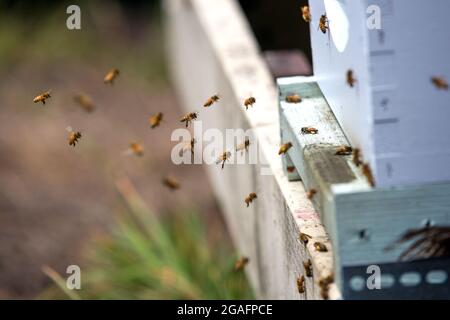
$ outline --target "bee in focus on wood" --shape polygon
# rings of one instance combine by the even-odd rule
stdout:
[[[305,268],[305,273],[307,277],[311,277],[313,276],[313,272],[312,263],[310,259],[309,258],[307,262],[303,262],[304,270]]]
[[[78,142],[78,141],[82,136],[80,132],[75,132],[71,127],[67,127],[66,129],[69,133],[68,139],[69,143],[69,147],[70,146],[76,147],[75,146]]]
[[[223,170],[226,161],[230,159],[231,155],[231,152],[227,151],[225,152],[223,152],[219,157],[216,162],[216,164],[218,164],[222,163],[221,169],[222,168]]]
[[[176,190],[180,188],[180,185],[178,181],[173,177],[164,177],[162,181],[164,185],[168,187],[168,188],[172,190]]]
[[[196,119],[197,119],[198,113],[196,112],[192,112],[188,113],[180,119],[180,122],[185,122],[186,127],[188,127],[189,123]]]
[[[301,129],[301,133],[304,134],[318,134],[318,129],[317,129],[313,127],[302,127]]]
[[[247,151],[248,151],[248,149],[250,145],[250,141],[247,137],[244,142],[240,144],[236,147],[236,152],[241,151],[241,154],[244,150]]]
[[[293,146],[291,142],[287,142],[287,143],[281,145],[278,153],[280,155],[284,154]]]
[[[334,277],[331,273],[330,275],[321,277],[319,281],[319,286],[321,290],[320,289],[321,296],[324,300],[328,300],[329,298],[329,288],[332,282],[333,284],[334,280]]]
[[[364,163],[362,167],[362,171],[363,175],[367,178],[368,181],[370,186],[373,187],[375,186],[375,181],[370,167],[369,164],[365,163]]]
[[[220,98],[217,94],[212,96],[204,103],[203,107],[204,106],[205,107],[209,107],[220,100]]]
[[[447,81],[444,78],[440,77],[432,77],[431,80],[434,85],[439,89],[448,90],[449,86]]]
[[[301,11],[302,17],[304,21],[310,23],[312,19],[309,6],[303,6],[302,8],[301,6]]]
[[[346,81],[348,85],[352,88],[353,88],[355,83],[356,83],[356,79],[354,77],[354,72],[352,70],[348,70],[346,74]]]
[[[51,98],[50,91],[51,90],[44,92],[34,98],[33,101],[35,103],[42,102],[45,106],[46,100],[46,99]]]
[[[286,96],[285,102],[286,101],[288,103],[300,103],[302,101],[301,97],[297,94],[293,94],[295,95],[290,95]]]
[[[309,241],[309,239],[313,239],[312,238],[310,235],[300,232],[299,236],[299,240],[306,246]]]
[[[249,258],[247,257],[242,257],[236,261],[234,267],[234,271],[237,272],[242,271],[249,262]]]
[[[339,146],[336,150],[335,155],[345,156],[347,155],[351,155],[353,151],[352,147],[343,145],[345,146]]]
[[[113,84],[115,79],[119,74],[119,70],[117,68],[113,68],[105,75],[104,79],[104,83],[107,84]]]
[[[359,167],[362,163],[361,157],[361,153],[359,148],[355,148],[353,151],[353,156],[352,160],[355,165],[355,166]]]
[[[319,22],[319,25],[318,30],[319,28],[322,32],[322,33],[326,34],[326,33],[329,28],[329,23],[328,19],[326,15],[321,15]]]
[[[245,198],[244,202],[248,205],[246,206],[249,207],[250,203],[252,203],[254,199],[258,198],[257,197],[256,193],[251,193]]]
[[[252,107],[255,102],[256,104],[256,99],[254,97],[250,97],[244,100],[244,105],[246,108],[247,111],[249,106]]]
[[[143,146],[140,144],[135,142],[131,142],[133,143],[130,143],[130,148],[129,150],[133,153],[138,156],[143,156],[144,150]]]
[[[401,254],[399,258],[400,261],[407,261],[440,257],[450,257],[450,226],[433,226],[429,225],[418,229],[412,229],[408,230],[392,245],[385,248],[385,250],[391,250],[402,244],[413,241]]]
[[[74,96],[74,99],[77,104],[86,111],[88,112],[92,112],[94,109],[94,105],[90,97],[84,94],[79,94]]]
[[[305,278],[302,274],[302,276],[297,278],[297,284],[298,292],[301,294],[305,293]]]
[[[150,116],[148,120],[150,125],[152,129],[160,125],[161,122],[163,118],[163,113],[159,112],[158,113],[151,116]]]
[[[316,251],[321,252],[327,252],[328,250],[325,244],[321,242],[315,242],[314,245],[314,249],[315,247]]]

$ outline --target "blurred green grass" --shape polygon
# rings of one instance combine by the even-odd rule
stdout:
[[[164,50],[161,10],[158,3],[145,6],[141,13],[135,17],[130,17],[116,1],[84,1],[77,2],[81,9],[81,30],[67,30],[66,21],[68,15],[65,10],[70,3],[62,1],[53,4],[47,9],[44,4],[31,10],[24,10],[25,4],[7,9],[0,10],[0,74],[19,64],[29,64],[35,67],[44,69],[48,64],[65,63],[75,64],[80,63],[88,65],[94,68],[107,70],[115,66],[124,71],[134,80],[149,82],[154,86],[166,86],[168,80]]]
[[[234,271],[233,266],[237,258],[228,242],[222,237],[212,240],[207,231],[207,226],[203,218],[195,212],[185,212],[166,215],[157,215],[149,209],[127,179],[123,179],[116,184],[129,210],[120,216],[118,224],[111,233],[98,239],[90,249],[85,268],[81,269],[82,289],[74,291],[66,291],[63,277],[50,275],[56,282],[55,286],[48,289],[37,298],[44,299],[62,299],[67,298],[80,299],[252,299],[253,295],[244,273]]]

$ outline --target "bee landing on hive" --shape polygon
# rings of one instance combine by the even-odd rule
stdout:
[[[247,207],[249,207],[250,203],[252,203],[254,199],[258,198],[257,197],[256,193],[251,193],[245,198],[244,202],[246,203]]]
[[[253,103],[254,104],[256,103],[256,99],[254,97],[250,97],[244,100],[244,105],[246,108],[247,111],[248,109],[248,107],[253,107]]]

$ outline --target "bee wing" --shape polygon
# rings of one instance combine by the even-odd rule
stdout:
[[[73,132],[73,130],[71,126],[68,126],[64,129],[69,132]]]

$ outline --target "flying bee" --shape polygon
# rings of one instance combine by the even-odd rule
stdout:
[[[281,145],[278,153],[279,155],[286,154],[287,151],[293,146],[291,142],[287,142],[287,143]]]
[[[253,107],[253,104],[256,103],[256,99],[254,97],[250,97],[244,100],[244,105],[246,108],[246,110],[248,110],[248,106]]]
[[[315,242],[314,245],[314,249],[315,247],[316,251],[321,252],[327,252],[328,250],[325,244],[321,242]]]
[[[223,170],[226,161],[230,159],[231,155],[231,152],[227,151],[226,151],[222,153],[219,157],[216,162],[216,164],[218,164],[222,163],[221,169],[222,168]]]
[[[205,107],[209,107],[220,100],[220,98],[217,94],[215,95],[214,95],[209,98],[208,99],[204,104],[203,106]]]
[[[375,181],[370,167],[369,164],[365,163],[364,163],[362,167],[362,171],[363,175],[367,178],[368,181],[370,186],[373,187],[375,186]]]
[[[173,177],[165,177],[164,179],[163,177],[162,183],[170,189],[172,190],[176,190],[180,188],[180,185],[178,181]]]
[[[191,112],[189,113],[188,113],[180,119],[180,122],[185,122],[186,127],[188,127],[189,123],[196,119],[197,119],[198,112]]]
[[[65,129],[69,132],[68,140],[69,142],[69,146],[71,146],[75,147],[75,146],[78,142],[78,141],[82,136],[80,132],[75,132],[70,126]]]
[[[244,202],[248,205],[246,206],[249,207],[250,203],[252,203],[253,200],[257,198],[257,197],[256,193],[251,193],[245,198]]]
[[[248,151],[248,149],[250,145],[250,141],[247,137],[244,142],[240,144],[236,147],[236,152],[241,151],[241,154],[244,150],[247,151]]]
[[[352,70],[348,70],[346,74],[346,81],[348,85],[352,88],[353,88],[355,83],[356,83],[356,79],[354,77],[354,72]]]
[[[297,278],[297,284],[298,292],[301,294],[305,293],[305,278],[302,274],[302,276]]]
[[[187,142],[183,148],[181,149],[179,153],[180,157],[182,157],[186,151],[190,150],[192,158],[194,155],[194,147],[196,142],[197,142],[195,138],[192,138],[191,140]]]
[[[297,94],[292,94],[294,95],[290,95],[286,96],[285,102],[286,101],[288,103],[300,103],[302,101],[301,97]]]
[[[432,83],[436,86],[436,88],[444,90],[448,90],[449,86],[447,81],[444,78],[440,77],[432,77],[431,79]]]
[[[50,91],[50,90],[47,91],[42,93],[34,98],[33,101],[35,103],[42,102],[45,106],[45,103],[46,99],[51,98]]]
[[[322,32],[322,33],[326,34],[326,33],[329,28],[329,22],[327,17],[324,13],[324,15],[321,15],[321,17],[319,21],[319,25],[318,30],[319,28]]]
[[[143,156],[144,150],[143,146],[140,144],[136,142],[132,142],[131,144],[130,142],[130,148],[129,150],[133,153],[138,156]]]
[[[311,23],[311,19],[312,19],[309,6],[303,6],[302,8],[301,6],[301,11],[302,17],[304,21],[309,23],[310,21]]]
[[[237,272],[242,271],[249,262],[249,258],[247,257],[242,257],[236,261],[234,267],[234,271]]]
[[[309,239],[313,239],[312,238],[310,235],[300,232],[299,236],[299,240],[306,246],[309,241]]]
[[[317,190],[313,188],[309,190],[306,194],[308,200],[312,200],[312,199],[317,192]]]
[[[301,133],[304,134],[318,134],[318,129],[317,129],[313,127],[302,127],[301,129]]]
[[[104,83],[107,84],[113,84],[115,79],[119,74],[119,70],[117,68],[113,68],[105,75],[104,79]]]
[[[319,281],[319,286],[321,290],[320,289],[321,296],[324,300],[328,300],[329,298],[329,290],[330,284],[334,282],[334,278],[333,274],[329,274],[328,276],[322,276]]]
[[[75,95],[74,98],[75,102],[79,104],[79,106],[83,108],[84,110],[88,112],[92,112],[94,109],[94,105],[90,97],[84,94],[77,94],[79,95]]]
[[[359,167],[362,163],[361,158],[361,152],[359,148],[355,148],[353,151],[353,156],[352,160],[355,165],[355,166]]]
[[[163,113],[159,112],[158,113],[151,116],[150,116],[148,120],[150,125],[152,129],[160,125],[161,122],[163,118]]]
[[[343,156],[352,154],[353,150],[352,147],[344,145],[343,146],[339,146],[336,150],[335,155],[341,155]]]

